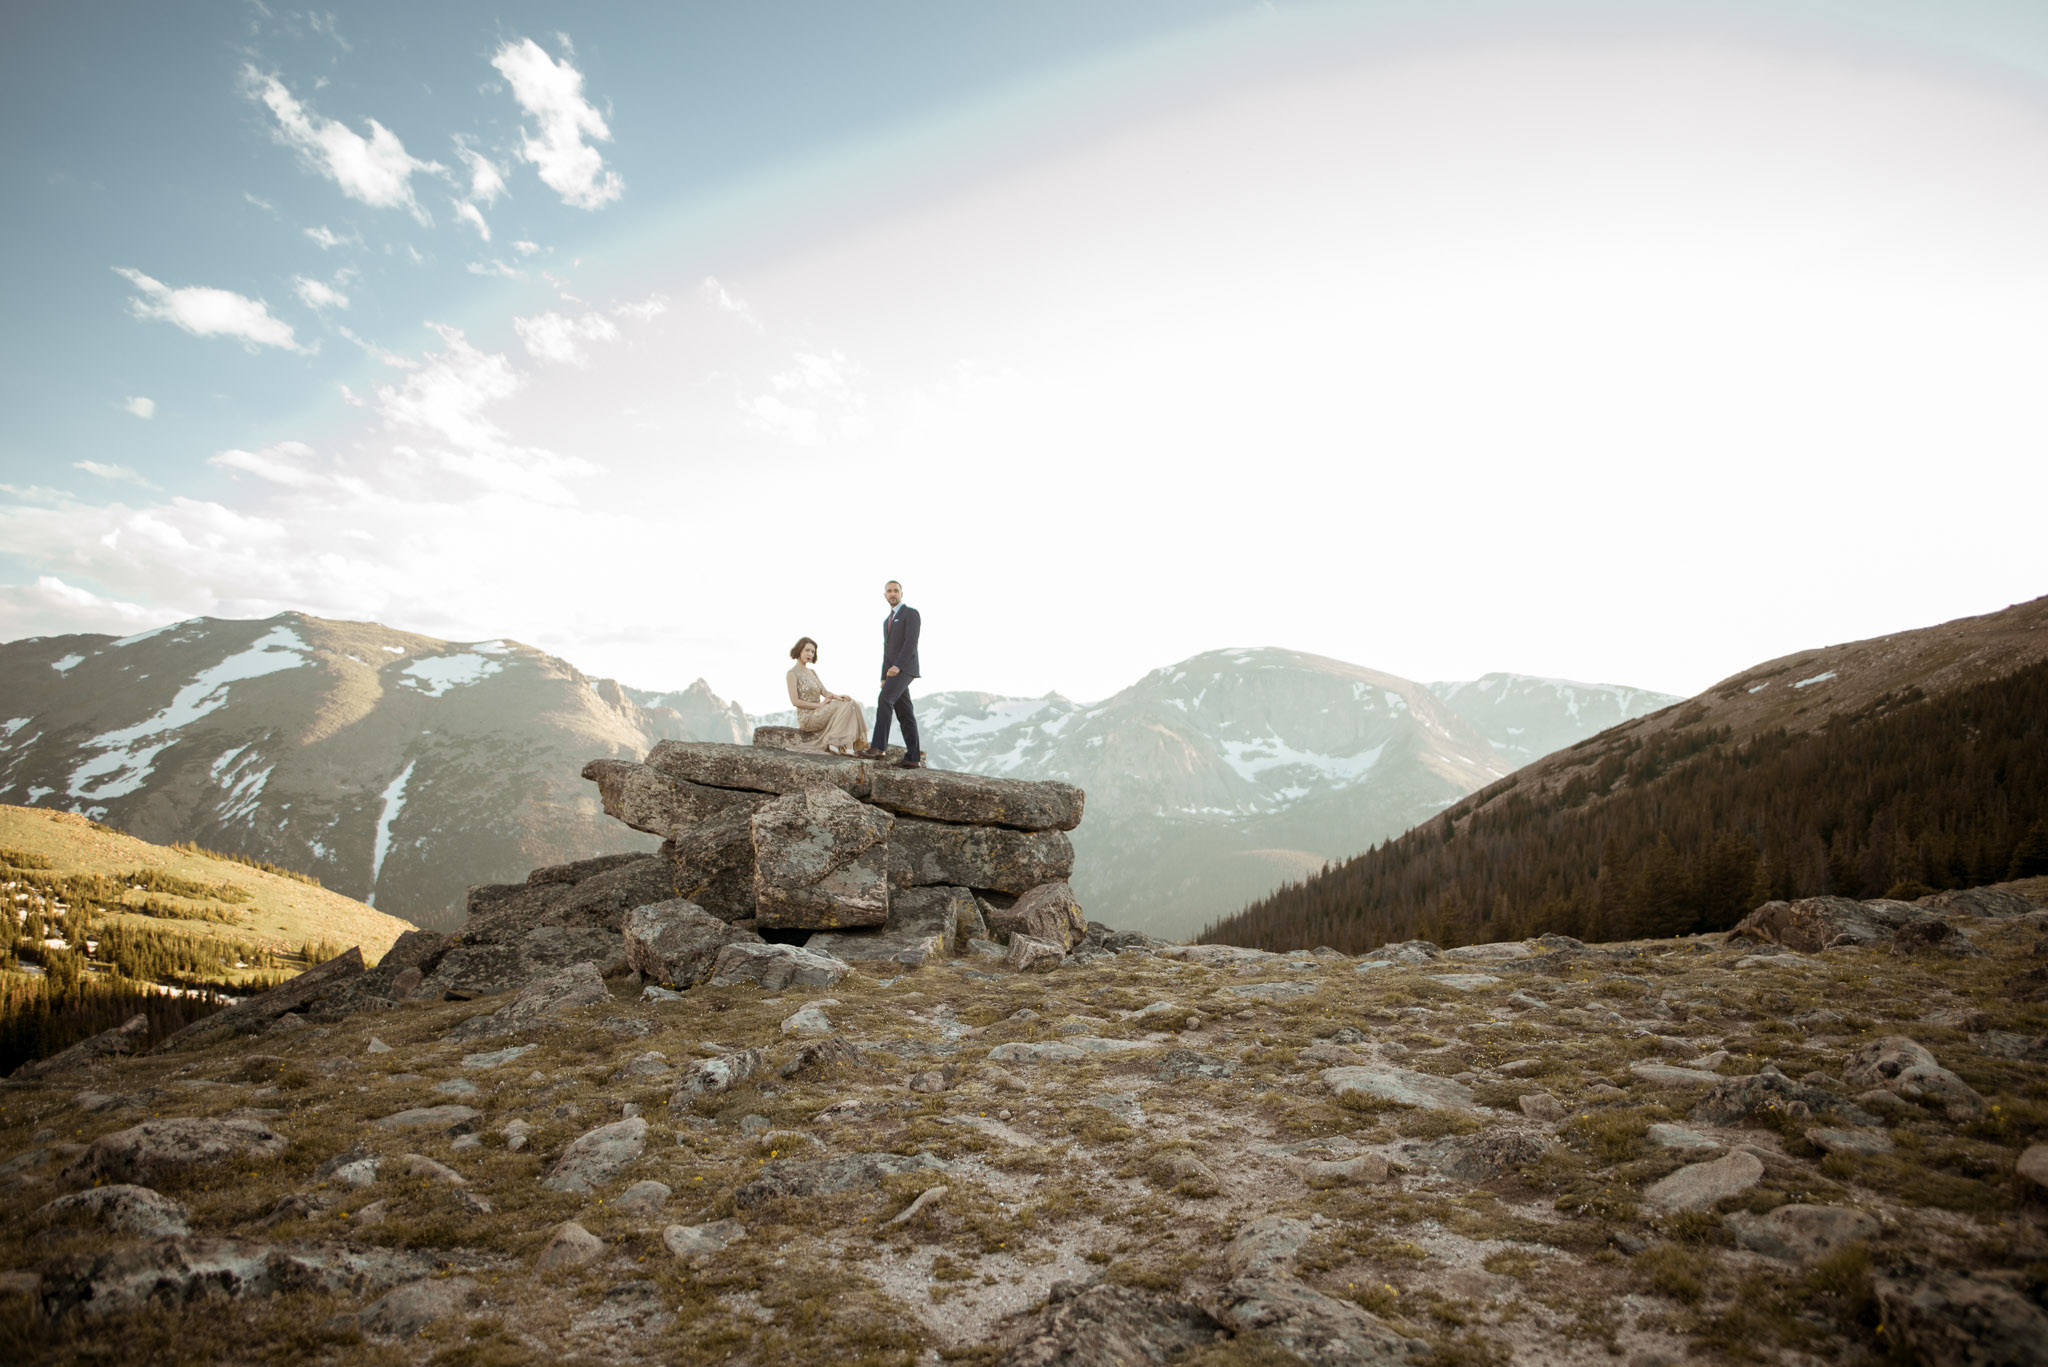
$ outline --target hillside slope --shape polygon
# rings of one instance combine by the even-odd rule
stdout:
[[[76,810],[153,842],[189,841],[308,872],[339,892],[428,927],[457,924],[468,885],[516,877],[534,865],[642,848],[655,843],[604,819],[578,770],[592,756],[643,756],[659,739],[740,739],[745,718],[699,685],[650,705],[611,680],[589,678],[564,661],[514,642],[452,643],[384,627],[284,614],[264,621],[197,619],[126,639],[81,635],[16,641],[0,649],[0,801]]]
[[[1273,948],[1325,943],[1360,948],[1419,935],[1462,942],[1549,931],[1586,936],[1678,933],[1725,927],[1768,896],[1879,895],[1904,882],[1935,890],[2048,871],[2048,597],[1982,617],[1794,654],[1741,672],[1688,702],[1611,729],[1499,781],[1399,839],[1253,905],[1204,932],[1214,940]]]
[[[174,848],[139,840],[69,812],[0,805],[0,850],[48,861],[47,873],[57,879],[97,876],[130,883],[137,872],[165,875],[162,886],[129,891],[120,904],[138,906],[151,901],[189,912],[224,905],[228,918],[149,915],[109,902],[100,908],[108,921],[226,940],[253,942],[281,953],[324,942],[339,948],[360,946],[367,961],[374,963],[412,924],[315,884],[197,850]],[[227,887],[246,896],[224,904],[217,898],[172,891],[180,881],[200,887]]]

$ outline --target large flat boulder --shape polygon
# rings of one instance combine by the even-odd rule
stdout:
[[[285,1152],[287,1140],[255,1119],[170,1117],[143,1121],[137,1125],[96,1138],[65,1171],[66,1178],[81,1183],[127,1183],[145,1186],[188,1169],[226,1162],[273,1158]]]
[[[800,727],[778,726],[758,726],[752,732],[751,743],[758,747],[815,753],[819,742],[815,733],[806,733]],[[907,751],[900,745],[891,745],[886,749],[885,763],[891,763],[902,758]]]
[[[604,813],[632,828],[667,839],[678,829],[700,823],[731,808],[752,806],[752,798],[728,788],[712,787],[680,779],[640,762],[598,758],[587,763],[581,776],[597,784]]]
[[[508,1003],[496,1011],[469,1018],[450,1030],[444,1038],[456,1042],[506,1036],[523,1030],[558,1024],[560,1017],[577,1008],[610,1000],[597,965],[584,961],[526,986]]]
[[[592,963],[600,977],[613,976],[627,971],[626,946],[621,935],[611,930],[544,924],[533,927],[511,943],[459,943],[444,952],[434,970],[412,995],[436,1000],[451,991],[486,996],[517,991],[579,963]]]
[[[944,770],[876,767],[870,773],[867,801],[904,815],[952,823],[1002,826],[1025,830],[1072,830],[1080,824],[1086,796],[1081,789],[1059,782],[1006,779]]]
[[[749,794],[758,801],[732,806],[699,824],[678,830],[661,851],[671,864],[671,881],[677,895],[693,902],[723,921],[749,920],[756,915],[755,858],[752,817],[759,805],[771,800],[767,795]]]
[[[947,885],[1020,894],[1047,882],[1069,878],[1075,861],[1072,844],[1063,831],[1026,832],[994,827],[962,826],[907,818],[897,820],[889,836],[889,880],[899,888],[933,885]]]
[[[714,988],[753,983],[768,991],[781,991],[791,987],[831,987],[851,971],[848,963],[827,954],[794,945],[758,943],[733,943],[720,948],[708,979]]]
[[[755,858],[754,891],[757,921],[762,927],[822,929],[884,925],[889,911],[888,842],[895,819],[888,813],[860,801],[836,787],[821,783],[771,800],[752,814],[752,841]]]
[[[2025,916],[2039,909],[2028,897],[2014,891],[1988,887],[1938,892],[1917,900],[1914,905],[1942,913],[1970,915],[1995,918]]]
[[[899,971],[949,956],[960,915],[973,901],[971,894],[956,886],[898,889],[892,895],[888,920],[883,926],[869,930],[826,931],[810,936],[804,948],[848,963],[886,965]]]
[[[776,794],[794,793],[819,782],[829,783],[859,798],[867,794],[871,767],[864,761],[821,754],[810,754],[749,745],[663,740],[647,755],[648,766],[669,777],[704,786]]]
[[[760,936],[738,929],[687,900],[677,899],[634,909],[628,916],[623,934],[629,966],[658,984],[676,988],[692,988],[710,978],[721,950],[736,943],[760,944]]]

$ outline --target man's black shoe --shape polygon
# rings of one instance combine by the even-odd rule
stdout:
[[[904,769],[915,769],[923,767],[923,757],[921,753],[915,756],[907,754],[895,763],[892,767]]]
[[[855,757],[865,759],[881,759],[886,758],[888,753],[886,749],[878,749],[872,746],[853,753]]]

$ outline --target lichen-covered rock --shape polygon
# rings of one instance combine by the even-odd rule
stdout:
[[[1062,831],[1024,832],[995,827],[956,826],[905,818],[898,820],[889,835],[888,871],[891,882],[898,887],[945,885],[1021,894],[1043,883],[1070,877],[1074,859],[1072,843]]]
[[[862,802],[835,787],[820,783],[766,803],[752,814],[756,917],[763,927],[822,929],[883,925],[889,917],[889,838],[896,819],[887,812]]]
[[[585,1265],[603,1254],[605,1243],[577,1221],[571,1220],[556,1226],[535,1261],[534,1270],[542,1273]]]
[[[1164,1364],[1212,1346],[1223,1327],[1199,1306],[1130,1287],[1104,1284],[1083,1289],[1071,1283],[1055,1283],[1052,1301],[1011,1330],[1009,1348],[996,1360],[995,1367],[1133,1367],[1137,1364]]]
[[[1434,943],[1422,940],[1411,940],[1382,946],[1360,956],[1361,965],[1367,963],[1395,965],[1416,965],[1443,958],[1443,951]]]
[[[753,801],[729,808],[696,825],[679,829],[661,851],[671,864],[671,880],[677,895],[696,903],[712,915],[729,922],[755,917],[755,855],[752,820],[753,812],[771,798],[754,793]]]
[[[805,941],[805,948],[856,964],[890,965],[897,970],[910,969],[949,956],[963,900],[972,901],[966,890],[955,887],[892,889],[888,921],[881,928],[819,932]]]
[[[582,777],[597,784],[604,813],[635,829],[667,839],[679,829],[701,823],[736,806],[744,809],[753,805],[749,795],[681,780],[645,764],[613,759],[592,760],[582,769]]]
[[[943,1173],[949,1165],[929,1154],[856,1153],[827,1159],[787,1159],[769,1162],[754,1179],[735,1191],[735,1203],[743,1209],[777,1198],[826,1196],[878,1187],[889,1177],[922,1172]]]
[[[674,988],[691,988],[711,978],[721,950],[736,944],[761,945],[760,937],[749,931],[740,930],[687,900],[675,899],[633,909],[627,916],[623,930],[628,965],[651,981]]]
[[[570,1144],[541,1184],[549,1190],[588,1193],[610,1182],[644,1151],[647,1122],[641,1117],[635,1116],[585,1132]]]
[[[1050,972],[1062,966],[1066,957],[1061,945],[1021,933],[1012,933],[1002,962],[1004,967],[1014,972]]]
[[[98,1186],[45,1203],[37,1214],[62,1219],[82,1214],[111,1231],[154,1238],[189,1234],[189,1210],[182,1204],[164,1196],[149,1187],[126,1183]]]
[[[1472,1091],[1456,1080],[1389,1066],[1364,1065],[1326,1069],[1321,1076],[1332,1095],[1339,1098],[1352,1093],[1423,1110],[1473,1110],[1476,1105]]]
[[[1940,1065],[1933,1054],[1907,1036],[1889,1036],[1866,1044],[1850,1056],[1842,1077],[1851,1089],[1879,1088],[1910,1101],[1918,1101],[1942,1109],[1952,1121],[1965,1121],[1983,1114],[1987,1105],[1984,1098],[1954,1073]]]
[[[353,977],[366,971],[360,946],[353,948],[297,975],[274,988],[186,1026],[156,1045],[156,1052],[212,1042],[232,1036],[256,1033],[287,1012],[302,1011]]]
[[[754,1075],[764,1066],[765,1058],[760,1049],[749,1049],[712,1058],[696,1060],[684,1068],[669,1102],[671,1107],[686,1106],[697,1100],[718,1095]]]
[[[1878,1119],[1833,1091],[1790,1079],[1773,1069],[1754,1075],[1722,1079],[1714,1084],[1691,1111],[1691,1119],[1704,1124],[1728,1126],[1769,1115],[1794,1118],[1831,1113],[1850,1125],[1876,1124]]]
[[[128,1183],[145,1186],[196,1167],[226,1162],[273,1158],[285,1152],[287,1139],[255,1119],[173,1117],[149,1120],[97,1138],[66,1168],[65,1178],[78,1183]]]
[[[868,800],[902,815],[952,823],[1002,826],[1025,830],[1072,830],[1080,824],[1086,795],[1078,788],[1060,782],[1015,780],[924,768],[906,770],[879,766],[871,771]]]
[[[1760,1215],[1741,1211],[1730,1213],[1723,1221],[1738,1243],[1757,1252],[1786,1261],[1805,1262],[1832,1255],[1853,1242],[1872,1240],[1879,1232],[1879,1221],[1866,1213],[1845,1207],[1787,1204]]]
[[[2017,892],[1987,887],[1938,892],[1919,899],[1914,905],[1939,912],[1997,918],[2026,916],[2039,909],[2029,898]]]
[[[1878,1276],[1872,1279],[1887,1340],[1905,1350],[1915,1362],[1931,1367],[2037,1367],[2048,1362],[2048,1314],[2018,1291],[2002,1282],[1955,1272],[1932,1272],[1920,1275]]]
[[[1731,938],[1751,938],[1775,943],[1806,954],[1837,946],[1888,946],[1899,927],[1939,918],[1934,912],[1907,903],[1880,899],[1861,902],[1844,897],[1821,896],[1789,901],[1769,901],[1757,907],[1730,932]]]
[[[850,965],[832,955],[793,945],[758,943],[732,943],[721,948],[709,975],[709,984],[718,988],[752,982],[767,991],[781,991],[791,987],[831,987],[852,971]]]
[[[497,1011],[469,1018],[448,1031],[444,1038],[456,1042],[499,1037],[525,1030],[558,1024],[562,1016],[579,1007],[610,1000],[597,966],[586,960],[522,988],[513,1000]]]
[[[150,1307],[176,1307],[195,1300],[239,1299],[288,1291],[359,1295],[422,1277],[432,1270],[432,1258],[421,1253],[377,1248],[357,1249],[335,1244],[283,1247],[244,1238],[173,1238],[125,1245],[101,1254],[67,1255],[44,1265],[38,1289],[41,1310],[51,1320],[75,1313],[90,1318],[139,1312]]]
[[[1708,1209],[1721,1200],[1739,1195],[1757,1184],[1764,1175],[1764,1164],[1753,1154],[1738,1149],[1719,1159],[1691,1164],[1651,1184],[1643,1193],[1643,1206],[1657,1213]]]
[[[729,744],[663,740],[649,753],[646,764],[664,775],[704,786],[778,794],[793,793],[823,781],[860,798],[868,793],[870,765],[859,760],[770,748]]]
[[[693,1226],[671,1225],[663,1232],[663,1243],[677,1258],[690,1259],[718,1253],[745,1237],[745,1228],[737,1219],[725,1219]]]
[[[1063,879],[1055,879],[1024,892],[1007,906],[988,908],[988,928],[1001,940],[1018,933],[1057,945],[1063,954],[1070,952],[1086,938],[1087,920],[1073,896],[1070,884]]]
[[[1241,1334],[1255,1334],[1304,1361],[1362,1367],[1406,1367],[1411,1357],[1410,1340],[1383,1321],[1354,1303],[1326,1296],[1288,1277],[1242,1277],[1228,1284],[1219,1309],[1220,1319]]]
[[[1498,1126],[1472,1135],[1453,1137],[1439,1142],[1429,1157],[1438,1171],[1462,1181],[1477,1183],[1491,1180],[1541,1160],[1550,1147],[1545,1138],[1528,1130]]]

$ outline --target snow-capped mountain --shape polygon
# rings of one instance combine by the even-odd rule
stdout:
[[[1091,917],[1124,927],[1182,936],[1287,882],[1399,833],[1533,758],[1679,700],[1637,689],[1491,674],[1475,682],[1426,685],[1331,659],[1276,648],[1211,651],[1157,670],[1102,703],[1084,706],[1056,695],[1024,700],[958,691],[917,699],[922,741],[933,765],[1025,778],[1053,778],[1081,785],[1089,794],[1086,820],[1076,832],[1076,892]],[[791,724],[793,713],[753,718],[757,724]]]
[[[81,634],[0,645],[0,802],[74,809],[155,843],[189,841],[315,874],[329,887],[422,925],[446,929],[460,922],[467,885],[522,877],[535,865],[653,845],[603,816],[579,769],[595,755],[640,756],[663,737],[744,741],[750,735],[743,713],[699,683],[676,694],[646,694],[586,676],[562,660],[513,642],[452,643],[383,627],[286,614],[263,621],[197,619],[126,639]]]

